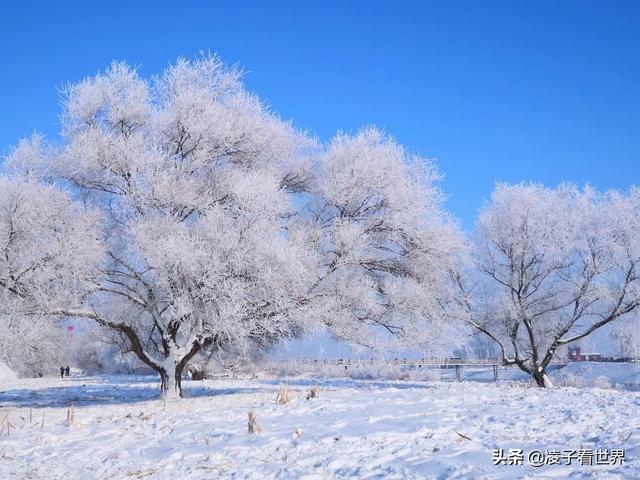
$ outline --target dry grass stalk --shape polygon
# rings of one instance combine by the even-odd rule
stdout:
[[[75,405],[71,404],[67,411],[67,424],[68,426],[72,426],[75,422],[75,411],[74,406]]]
[[[5,413],[5,414],[3,418],[0,431],[0,435],[6,431],[6,435],[9,436],[12,429],[16,430],[14,425],[11,421],[9,416],[10,414],[10,410]]]
[[[306,399],[308,400],[311,399],[315,398],[319,398],[320,394],[320,388],[317,386],[311,389],[307,395]]]
[[[289,403],[290,399],[289,392],[287,389],[280,389],[277,395],[276,400],[276,404],[285,404]]]
[[[151,419],[151,414],[145,415],[145,413],[144,412],[140,412],[139,416],[137,417],[144,421],[147,421]]]
[[[261,427],[257,424],[257,420],[256,415],[253,411],[249,411],[251,412],[248,412],[248,433],[251,433],[260,434],[262,431]]]

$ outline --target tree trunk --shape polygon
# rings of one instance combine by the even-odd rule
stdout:
[[[178,369],[176,365],[172,362],[166,362],[158,371],[161,378],[161,399],[166,400],[177,399],[182,397],[181,380],[182,369]]]
[[[530,375],[535,382],[538,387],[543,388],[549,388],[554,386],[550,379],[546,372],[546,366],[539,366],[535,365],[530,368],[523,363],[525,362],[520,362],[515,364],[524,372]]]
[[[192,368],[191,371],[191,376],[192,380],[197,381],[204,380],[207,378],[205,369]]]
[[[179,393],[179,397],[183,397],[181,382],[184,366],[182,362],[181,362],[176,366],[175,377],[174,375],[175,380],[175,384]]]
[[[546,370],[541,367],[536,367],[532,369],[531,375],[535,382],[537,386],[541,388],[545,388],[552,387],[553,385],[550,379],[546,373]]]

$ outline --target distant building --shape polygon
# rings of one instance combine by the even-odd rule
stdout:
[[[581,350],[582,349],[578,346],[570,346],[568,349],[568,353],[567,357],[568,361],[573,362],[582,361]]]
[[[603,356],[599,353],[581,353],[581,348],[578,346],[570,346],[568,349],[568,353],[567,357],[568,361],[573,362],[596,361],[596,362],[603,361]]]
[[[594,361],[598,362],[603,360],[603,358],[602,354],[598,353],[586,353],[581,355],[585,359],[582,361]]]

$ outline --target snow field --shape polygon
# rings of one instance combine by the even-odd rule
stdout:
[[[282,380],[223,380],[185,383],[190,398],[166,403],[154,399],[158,385],[153,377],[111,377],[19,380],[8,382],[0,393],[0,420],[8,415],[15,428],[0,438],[0,479],[76,479],[147,478],[152,479],[263,478],[370,478],[401,479],[410,478],[493,479],[534,478],[640,478],[640,428],[640,394],[613,390],[562,388],[543,390],[515,384],[380,382],[376,381],[296,379]],[[523,448],[525,453],[533,449],[625,448],[627,461],[621,466],[549,466],[541,467],[492,465],[492,451],[497,448]],[[262,434],[247,434],[247,412],[255,411]],[[280,388],[288,388],[291,400],[286,406],[274,403]],[[313,386],[320,385],[320,398],[306,400],[306,394]],[[68,404],[74,403],[74,424],[67,426]]]

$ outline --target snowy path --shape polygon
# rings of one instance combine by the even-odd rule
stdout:
[[[99,479],[142,478],[150,479],[277,478],[289,479],[372,478],[398,479],[413,478],[507,479],[522,478],[640,478],[640,393],[609,390],[562,388],[543,391],[521,385],[462,383],[394,383],[335,380],[323,382],[319,399],[305,400],[304,395],[316,380],[233,380],[186,382],[186,389],[194,397],[166,405],[155,399],[157,383],[149,377],[82,377],[67,379],[37,379],[9,382],[0,388],[0,421],[7,415],[16,428],[0,438],[0,479]],[[496,449],[522,448],[526,454],[533,449],[625,448],[627,461],[621,466],[551,466],[492,466],[492,451]],[[247,434],[247,412],[254,409],[263,432],[261,436]],[[288,386],[293,400],[288,405],[276,405],[274,399],[280,386]],[[66,426],[67,405],[75,403],[75,425]]]

